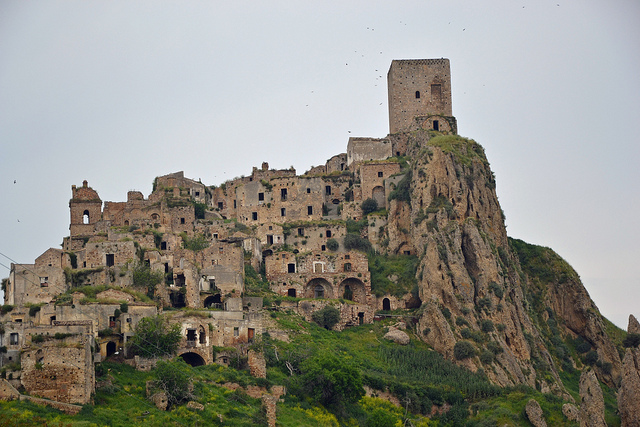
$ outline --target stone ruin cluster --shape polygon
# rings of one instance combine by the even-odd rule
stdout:
[[[246,354],[250,343],[270,327],[263,315],[263,298],[249,297],[245,293],[246,265],[264,273],[272,291],[284,297],[280,307],[294,310],[306,318],[329,303],[340,308],[340,319],[336,330],[373,321],[375,311],[409,307],[417,303],[410,293],[402,297],[373,294],[367,256],[361,251],[345,247],[348,226],[363,219],[362,203],[368,199],[376,200],[378,208],[388,208],[388,197],[404,176],[402,164],[407,151],[407,133],[415,129],[426,129],[455,134],[457,125],[451,111],[451,85],[448,59],[393,61],[388,74],[389,92],[390,134],[384,138],[349,138],[346,152],[331,157],[326,163],[297,176],[295,169],[273,170],[266,162],[247,175],[213,187],[185,177],[182,172],[156,177],[148,199],[139,191],[129,191],[125,202],[103,201],[86,180],[81,186],[71,186],[69,237],[65,237],[61,249],[49,248],[31,264],[12,264],[9,278],[4,280],[4,304],[0,317],[0,345],[7,348],[0,356],[0,366],[20,366],[20,370],[4,370],[7,381],[31,394],[58,402],[86,404],[95,390],[94,364],[116,354],[127,356],[127,346],[140,319],[163,313],[180,326],[183,337],[177,354],[191,365],[227,363],[230,355],[213,349],[231,346]],[[388,254],[415,254],[409,234],[390,236],[385,231],[387,215],[368,215],[358,234],[374,248]],[[137,277],[141,271],[163,277],[158,284],[141,288]],[[94,298],[76,290],[100,287]],[[145,360],[136,361],[143,368]]]

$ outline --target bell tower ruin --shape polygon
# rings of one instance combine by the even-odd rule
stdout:
[[[390,134],[401,132],[406,132],[420,128],[434,130],[447,133],[457,133],[457,126],[456,121],[452,114],[450,65],[448,59],[393,60],[387,75]]]
[[[88,182],[85,180],[82,187],[78,188],[72,184],[72,197],[69,203],[70,211],[70,236],[89,235],[94,232],[96,223],[102,219],[102,202],[97,192],[88,186]]]

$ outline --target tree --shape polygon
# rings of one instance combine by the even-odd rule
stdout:
[[[174,354],[181,339],[180,326],[179,324],[170,325],[167,319],[159,315],[154,317],[148,317],[142,318],[135,328],[135,333],[130,342],[130,348],[137,354],[144,357],[156,357]]]
[[[154,271],[145,263],[139,262],[134,267],[132,276],[133,280],[133,284],[135,287],[144,288],[147,290],[147,295],[152,298],[154,296],[155,286],[164,280],[164,274],[158,271]]]
[[[622,343],[625,348],[636,347],[640,344],[640,334],[633,333],[629,333],[624,339]]]
[[[323,308],[313,313],[312,316],[313,321],[319,325],[329,330],[333,328],[337,324],[340,319],[340,311],[336,308],[330,305],[328,305]]]
[[[360,235],[349,233],[344,237],[343,244],[345,249],[348,250],[353,250],[351,249],[359,250],[364,252],[368,252],[372,250],[371,244],[368,240],[363,238]]]
[[[154,369],[155,379],[153,383],[154,386],[165,393],[170,405],[176,405],[191,398],[191,377],[189,365],[180,358],[172,361],[159,361]]]
[[[327,407],[332,407],[336,409],[342,409],[345,404],[355,404],[364,394],[360,372],[357,368],[353,366],[345,358],[339,359],[329,353],[324,353],[320,355],[306,360],[301,366],[303,374],[301,379],[304,393],[316,401]]]
[[[371,198],[368,198],[362,202],[361,206],[363,213],[363,215],[367,215],[377,210],[378,208],[378,204],[376,200]]]

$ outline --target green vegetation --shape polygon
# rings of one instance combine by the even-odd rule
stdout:
[[[189,366],[181,358],[171,361],[158,361],[154,373],[154,378],[151,388],[162,391],[167,395],[168,401],[170,406],[175,406],[190,399],[192,396],[189,389],[191,384],[191,376]]]
[[[370,242],[366,239],[356,234],[348,233],[344,238],[343,243],[345,250],[358,250],[364,252],[372,252],[372,246]]]
[[[340,320],[340,311],[333,306],[328,305],[323,308],[313,313],[312,316],[313,321],[317,323],[320,326],[325,328],[329,330],[333,328]]]
[[[330,238],[329,240],[328,238],[326,245],[329,250],[334,252],[338,250],[339,248],[339,242],[334,238]]]
[[[197,234],[190,238],[186,233],[181,233],[181,237],[183,242],[184,249],[195,251],[195,252],[203,250],[209,246],[209,239],[205,236],[201,234]]]
[[[443,152],[453,154],[458,162],[466,166],[470,166],[475,159],[480,160],[483,164],[488,164],[484,150],[482,146],[473,140],[454,135],[437,135],[429,140],[428,145],[441,148]]]
[[[368,198],[362,202],[361,207],[364,216],[365,216],[377,210],[378,208],[378,204],[376,200],[371,198]]]
[[[164,274],[159,271],[153,271],[150,266],[143,262],[141,263],[136,263],[133,269],[132,276],[134,287],[141,289],[146,289],[148,298],[153,298],[156,285],[160,284],[164,279]]]
[[[415,292],[417,297],[417,285],[416,272],[419,261],[417,257],[412,255],[406,255],[386,256],[369,252],[368,258],[372,284],[372,293],[379,297],[388,294],[400,297],[410,292]]]
[[[396,187],[389,195],[388,200],[395,200],[407,202],[410,202],[411,198],[411,188],[412,172],[409,170],[400,181]]]
[[[156,357],[170,355],[174,354],[182,337],[180,330],[180,324],[169,325],[168,320],[162,316],[159,315],[154,317],[147,317],[140,320],[135,329],[135,334],[130,341],[130,348],[134,353],[144,357]]]

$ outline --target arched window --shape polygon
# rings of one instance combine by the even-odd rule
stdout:
[[[86,209],[83,213],[83,224],[89,224],[90,217],[89,216],[89,211],[87,210]]]
[[[416,91],[415,94],[415,98],[418,99],[420,98],[420,91]]]

